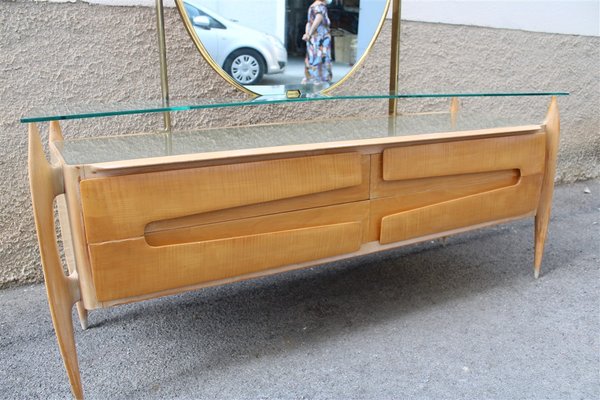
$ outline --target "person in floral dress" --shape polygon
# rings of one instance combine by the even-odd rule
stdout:
[[[308,9],[305,33],[302,38],[307,44],[307,48],[305,62],[305,78],[302,83],[330,84],[332,80],[332,63],[331,55],[332,39],[330,31],[330,22],[327,11],[327,5],[332,0],[315,0]]]

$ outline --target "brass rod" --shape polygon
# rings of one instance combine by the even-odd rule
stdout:
[[[167,68],[166,47],[164,20],[164,13],[163,0],[156,0],[156,7],[157,27],[159,43],[160,71],[162,98],[162,107],[169,107],[169,99],[168,76]],[[164,128],[167,132],[171,130],[171,120],[169,111],[163,112]]]
[[[459,109],[460,109],[460,103],[458,98],[457,97],[456,97],[451,98],[450,108],[451,126],[454,130],[456,128]]]
[[[400,49],[401,14],[401,0],[393,0],[392,7],[392,33],[390,63],[390,73],[389,75],[390,79],[389,90],[390,94],[398,94],[399,61]],[[389,110],[388,108],[389,115],[395,116],[397,112],[397,98],[389,99]]]

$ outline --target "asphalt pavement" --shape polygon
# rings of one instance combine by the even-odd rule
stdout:
[[[600,399],[600,180],[557,186],[541,278],[533,279],[533,220],[529,219],[450,237],[445,245],[435,241],[303,270],[90,313],[90,328],[84,332],[76,325],[76,338],[85,394],[88,399],[566,399]],[[0,291],[0,399],[70,399],[69,385],[56,343],[42,284]]]

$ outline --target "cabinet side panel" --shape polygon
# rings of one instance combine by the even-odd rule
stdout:
[[[82,301],[86,309],[90,310],[101,307],[97,300],[91,270],[83,216],[81,205],[80,188],[81,171],[79,167],[65,165],[63,168],[64,174],[65,196],[68,215],[65,222],[70,224],[70,230],[76,267],[80,286]]]

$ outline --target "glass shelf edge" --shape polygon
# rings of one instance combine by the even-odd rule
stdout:
[[[294,103],[321,101],[378,99],[376,100],[397,99],[448,98],[485,97],[520,97],[543,96],[568,96],[569,92],[500,92],[498,93],[455,93],[433,94],[401,94],[363,95],[352,95],[330,96],[323,95],[312,97],[290,98],[270,98],[262,99],[259,97],[247,100],[237,101],[226,103],[203,104],[199,103],[179,106],[157,107],[151,107],[143,109],[120,110],[110,111],[87,112],[57,115],[26,117],[20,119],[20,123],[31,123],[94,118],[141,114],[146,114],[220,108],[250,106],[271,104]]]

